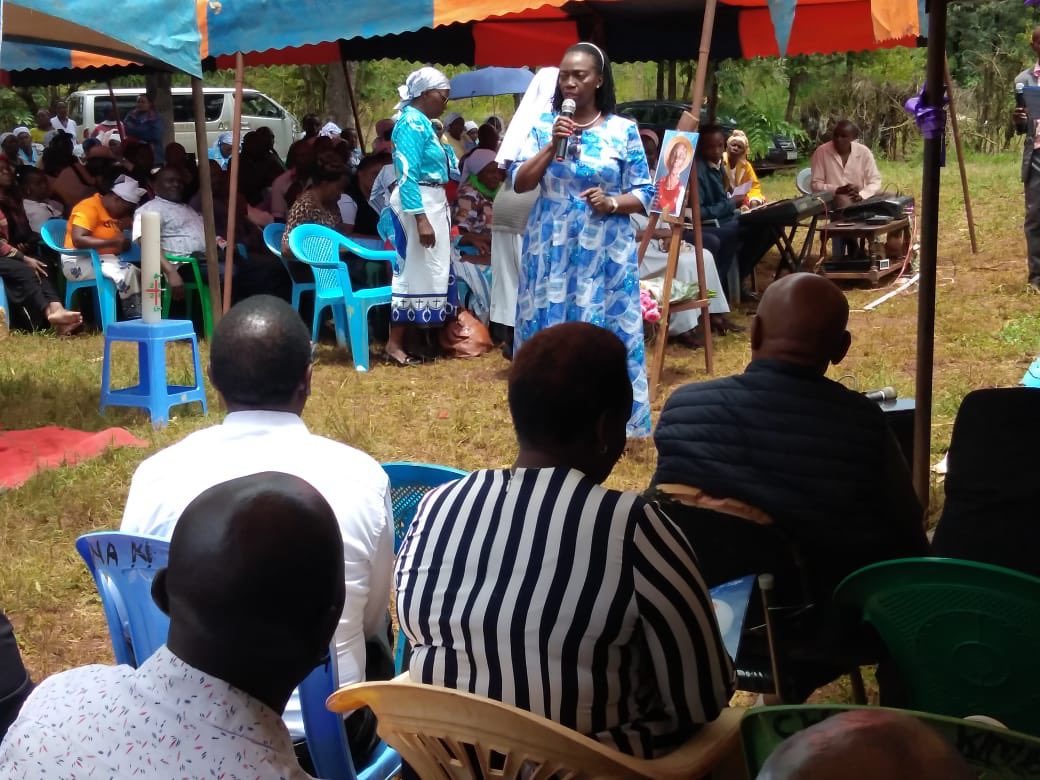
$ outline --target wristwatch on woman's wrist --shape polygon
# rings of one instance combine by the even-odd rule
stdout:
[[[610,211],[609,213],[613,214],[617,212],[619,205],[618,200],[614,197],[609,197],[608,202],[610,207]]]

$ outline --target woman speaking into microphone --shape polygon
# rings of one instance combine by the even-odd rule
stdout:
[[[515,329],[515,351],[540,330],[567,321],[586,321],[612,330],[626,346],[634,400],[627,431],[629,436],[649,436],[651,423],[646,374],[643,325],[639,296],[637,242],[628,214],[645,213],[653,195],[653,186],[636,123],[614,114],[616,99],[610,65],[602,49],[584,41],[568,48],[561,62],[552,110],[535,123],[512,168],[516,192],[541,189],[529,220],[521,263]]]

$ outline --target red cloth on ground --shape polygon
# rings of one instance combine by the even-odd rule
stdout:
[[[45,469],[66,464],[73,464],[96,456],[110,446],[129,446],[146,447],[149,443],[135,437],[124,429],[112,427],[99,432],[90,432],[50,426],[36,429],[15,431],[0,431],[0,488],[17,488],[36,473]]]

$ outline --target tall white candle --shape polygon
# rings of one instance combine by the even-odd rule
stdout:
[[[160,262],[160,244],[161,230],[160,215],[153,210],[141,214],[141,254],[142,320],[147,323],[157,323],[162,319],[162,274]]]

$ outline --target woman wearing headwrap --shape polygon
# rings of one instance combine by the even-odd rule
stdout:
[[[463,164],[461,180],[453,212],[453,222],[459,230],[458,246],[461,253],[452,267],[459,285],[460,301],[486,325],[489,320],[493,280],[492,271],[488,266],[491,255],[493,206],[494,201],[505,175],[495,159],[495,150],[477,148],[468,155]],[[468,287],[469,295],[464,295]]]
[[[390,207],[399,224],[395,238],[399,258],[392,282],[391,325],[386,350],[388,362],[401,366],[413,365],[421,361],[405,350],[405,338],[410,327],[438,328],[454,316],[454,305],[448,301],[451,257],[450,218],[445,186],[449,180],[449,159],[430,121],[443,113],[450,91],[449,81],[439,70],[425,66],[410,74],[399,90],[400,117],[394,127],[392,135],[394,165],[398,183],[390,198]]]
[[[230,162],[232,151],[233,136],[231,132],[223,132],[218,137],[213,146],[209,149],[208,158],[218,163],[222,170],[227,170]]]
[[[495,151],[478,149],[467,157],[462,169],[462,180],[453,212],[453,222],[459,229],[461,235],[460,246],[474,246],[480,255],[491,255],[491,225],[494,199],[505,175],[495,160]]]
[[[723,169],[727,177],[728,189],[731,193],[738,186],[751,182],[751,188],[744,198],[744,205],[751,208],[764,204],[766,200],[762,192],[759,180],[751,163],[747,158],[749,143],[746,134],[740,130],[734,130],[730,135],[727,141],[726,151],[723,156]]]
[[[578,43],[567,50],[561,63],[552,108],[557,113],[565,99],[575,102],[573,117],[547,113],[535,124],[512,167],[516,192],[541,189],[526,230],[520,273],[514,341],[516,350],[541,330],[568,321],[590,322],[613,331],[627,347],[629,376],[633,387],[633,406],[627,429],[629,436],[649,436],[651,424],[638,274],[637,245],[629,215],[646,212],[654,190],[636,123],[615,114],[616,99],[610,65],[603,51],[592,43]],[[564,142],[563,159],[556,159],[557,142]]]

